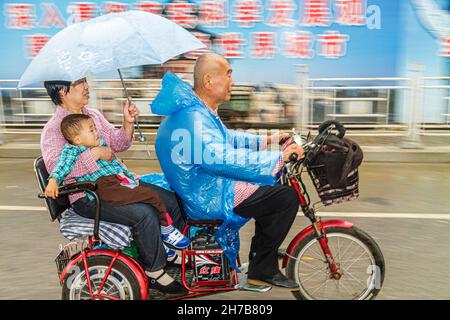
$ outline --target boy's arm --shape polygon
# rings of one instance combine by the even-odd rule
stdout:
[[[59,191],[57,180],[54,178],[49,178],[49,181],[47,186],[45,190],[45,197],[50,197],[54,199],[56,199],[58,196],[58,189]]]
[[[60,131],[54,128],[44,128],[41,139],[41,146],[42,156],[48,172],[52,172],[56,165],[57,161],[61,154],[63,148],[67,141],[63,137]],[[99,170],[96,160],[90,148],[79,155],[78,160],[75,164],[71,173],[66,178],[66,179],[79,177],[88,174],[90,174]]]
[[[65,145],[62,150],[60,157],[58,159],[56,164],[49,177],[49,179],[55,179],[57,185],[60,185],[65,178],[71,173],[77,161],[80,154],[80,150],[77,147],[69,145]]]

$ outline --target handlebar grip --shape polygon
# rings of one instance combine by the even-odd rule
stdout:
[[[283,138],[279,141],[279,145],[282,146],[286,141],[290,139],[290,136],[287,136]]]
[[[296,153],[292,153],[289,158],[290,161],[293,162],[297,161],[298,157],[298,154]]]
[[[345,134],[346,130],[342,124],[339,121],[335,120],[328,120],[324,122],[318,127],[318,132],[321,133],[325,131],[327,129],[332,125],[334,124],[339,133],[337,136],[340,138],[343,138]]]

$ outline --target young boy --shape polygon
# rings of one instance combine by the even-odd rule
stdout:
[[[100,159],[97,163],[100,169],[97,171],[75,179],[77,182],[90,181],[96,182],[97,186],[97,192],[101,200],[112,205],[124,205],[134,203],[146,203],[151,205],[159,212],[160,216],[162,238],[164,242],[178,249],[186,248],[189,244],[189,240],[177,229],[173,225],[170,217],[163,202],[156,191],[146,187],[140,186],[133,176],[121,162],[114,158],[111,162]],[[65,117],[61,123],[61,131],[66,139],[70,144],[65,145],[55,167],[49,177],[49,182],[45,191],[45,196],[50,197],[55,199],[58,195],[58,187],[64,179],[72,170],[80,154],[89,148],[99,146],[107,146],[104,140],[100,137],[93,121],[89,116],[82,114],[72,114]]]

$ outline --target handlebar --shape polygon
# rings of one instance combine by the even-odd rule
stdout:
[[[335,120],[328,120],[324,122],[318,127],[318,130],[319,134],[320,134],[326,131],[330,126],[334,125],[337,130],[340,133],[336,136],[342,139],[344,137],[346,130],[342,124],[339,121]]]
[[[298,159],[298,154],[296,153],[292,153],[289,158],[290,161],[292,162],[296,162]]]
[[[303,159],[299,159],[298,154],[294,153],[290,155],[289,162],[301,162],[305,161],[306,164],[311,163],[326,140],[334,127],[338,132],[336,136],[341,139],[343,138],[346,132],[345,128],[339,121],[335,120],[329,120],[322,123],[318,128],[319,133],[312,141],[304,143],[302,141],[302,136],[293,129],[291,135],[283,138],[279,142],[280,145],[283,145],[291,139],[291,143],[299,143],[304,149],[305,155]],[[308,141],[309,135],[306,138]]]
[[[287,136],[283,138],[279,141],[279,145],[281,146],[285,144],[291,137],[289,136]]]

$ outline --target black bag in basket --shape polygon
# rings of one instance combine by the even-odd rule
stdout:
[[[358,168],[363,159],[363,152],[357,143],[345,137],[345,130],[339,122],[335,121],[332,121],[323,123],[319,128],[319,133],[323,134],[324,130],[334,123],[340,134],[328,133],[324,138],[317,142],[318,146],[306,159],[306,166],[321,200],[324,205],[329,205],[352,200],[358,197],[358,185],[359,179],[358,172]]]

